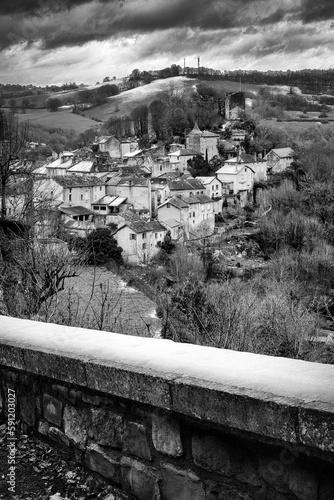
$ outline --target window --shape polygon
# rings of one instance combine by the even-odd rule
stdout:
[[[158,233],[155,233],[155,239],[157,239],[158,235]]]
[[[214,190],[215,189],[213,184],[212,186],[212,190]]]
[[[93,206],[93,210],[98,211],[99,209],[99,207],[97,206]]]
[[[147,247],[147,244],[145,243],[142,244],[142,248],[144,251]]]
[[[146,233],[142,233],[142,239],[146,239],[147,236]]]
[[[102,186],[100,186],[100,191],[102,191]]]
[[[72,196],[73,195],[69,194],[69,199],[70,203],[72,200]]]
[[[170,208],[170,204],[168,202],[167,204],[167,208],[169,209]]]
[[[106,210],[106,207],[105,206],[101,206],[100,209],[104,211]]]
[[[82,193],[81,195],[81,200],[83,200],[84,199],[84,195]]]
[[[161,172],[162,170],[162,166],[161,164],[159,168],[160,170]]]
[[[136,240],[136,234],[132,233],[130,235],[130,240]]]
[[[216,190],[220,189],[219,188],[219,185],[216,185]]]
[[[193,217],[195,217],[195,212],[193,212]]]

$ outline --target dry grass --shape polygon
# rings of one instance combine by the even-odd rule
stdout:
[[[78,277],[67,280],[65,290],[57,296],[57,308],[54,300],[48,309],[48,320],[53,322],[120,333],[124,334],[142,336],[157,336],[161,326],[161,322],[155,315],[156,305],[141,292],[130,287],[118,276],[104,268],[96,268],[90,266],[80,268]]]
[[[75,114],[68,110],[53,112],[48,111],[45,109],[33,109],[31,110],[27,110],[27,114],[19,114],[17,115],[19,122],[28,121],[32,124],[41,125],[45,127],[56,128],[60,128],[66,130],[74,129],[78,134],[90,128],[99,128],[100,124],[92,119],[81,116],[82,115]]]

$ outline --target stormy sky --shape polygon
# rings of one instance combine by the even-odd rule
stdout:
[[[197,57],[201,56],[201,65],[218,69],[271,69],[334,68],[334,0],[329,0],[12,0],[0,3],[0,83],[58,84],[71,81],[89,83],[100,81],[106,76],[123,77],[135,69],[158,69],[174,63],[182,65],[185,57],[187,66],[197,66]]]

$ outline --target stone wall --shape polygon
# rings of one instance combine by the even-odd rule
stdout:
[[[140,338],[0,317],[0,408],[6,413],[8,388],[15,391],[17,414],[24,432],[32,430],[43,439],[47,439],[55,445],[71,449],[78,463],[97,473],[135,499],[144,500],[334,500],[334,397],[333,393],[334,367],[182,344],[164,340]]]

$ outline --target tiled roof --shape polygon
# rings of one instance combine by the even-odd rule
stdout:
[[[204,189],[204,187],[201,182],[195,179],[186,179],[180,178],[169,182],[168,185],[170,191],[181,190],[183,190]]]
[[[200,134],[202,133],[198,126],[197,122],[195,122],[195,124],[193,128],[190,133],[191,134]]]
[[[110,195],[106,195],[100,199],[91,204],[94,205],[101,205],[114,206],[118,206],[127,200],[126,199],[122,197]]]
[[[121,230],[124,226],[128,227],[136,233],[154,232],[164,231],[166,230],[164,226],[162,226],[160,222],[156,221],[151,221],[147,222],[143,220],[139,221],[126,221],[117,231]]]
[[[60,209],[59,210],[67,215],[72,216],[88,215],[92,215],[95,213],[85,207],[79,206],[62,206],[58,208]]]
[[[197,176],[196,179],[204,185],[202,186],[204,186],[212,182],[217,180],[218,179],[214,176]]]
[[[169,228],[174,228],[179,226],[180,224],[180,222],[175,219],[171,218],[170,218],[162,221],[160,221],[162,225],[167,226]]]
[[[235,175],[239,173],[243,168],[249,168],[254,174],[254,170],[246,164],[244,163],[239,163],[235,162],[230,164],[226,163],[215,173],[220,174],[231,174]]]
[[[84,176],[73,174],[72,175],[62,176],[55,176],[53,179],[60,185],[65,188],[78,187],[87,187],[104,185],[104,180],[96,176]]]
[[[204,130],[202,133],[202,137],[220,137],[220,135],[216,133],[208,131],[209,130]]]
[[[167,203],[175,207],[180,209],[189,207],[188,206],[188,204],[183,201],[180,197],[175,197],[168,199],[168,200],[158,207],[159,208],[167,204]]]
[[[205,194],[201,194],[194,196],[184,197],[183,200],[184,202],[191,205],[194,204],[198,203],[202,204],[207,203],[212,203],[214,202],[210,197]]]
[[[87,173],[91,172],[94,164],[94,161],[92,160],[82,160],[68,169],[68,172],[87,172]]]
[[[295,152],[289,147],[285,148],[277,148],[270,150],[272,151],[278,156],[281,158],[283,158],[290,157],[295,155]]]
[[[99,144],[103,144],[109,141],[112,137],[113,136],[102,136],[98,138],[98,140]]]
[[[182,149],[176,151],[168,154],[170,155],[167,156],[191,156],[202,155],[204,154],[198,151],[182,148]]]

